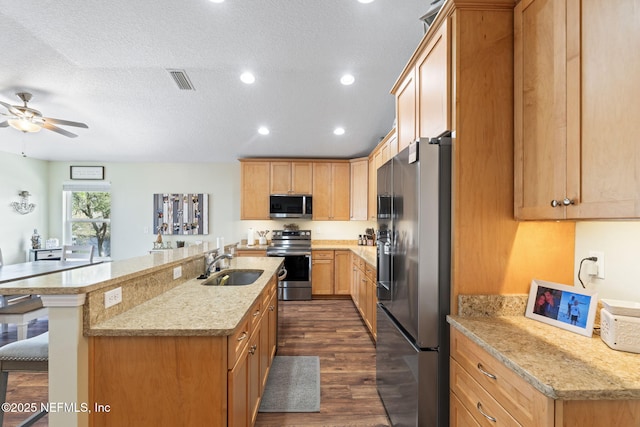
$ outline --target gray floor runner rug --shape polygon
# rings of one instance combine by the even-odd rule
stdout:
[[[276,356],[273,361],[259,410],[261,412],[318,412],[320,408],[320,369],[318,356]]]

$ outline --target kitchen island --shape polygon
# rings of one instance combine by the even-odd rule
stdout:
[[[448,320],[452,328],[451,355],[452,422],[473,414],[474,418],[483,419],[488,417],[515,421],[523,425],[590,426],[615,425],[619,427],[637,427],[640,423],[640,355],[612,350],[597,336],[585,337],[521,316],[485,316],[471,317],[449,316]]]
[[[280,259],[247,258],[231,261],[231,268],[264,270],[263,276],[250,285],[213,290],[200,284],[194,279],[205,270],[205,256],[216,248],[206,243],[184,248],[7,283],[0,285],[0,294],[41,294],[44,305],[49,308],[49,401],[63,403],[64,410],[49,413],[49,425],[53,427],[89,426],[91,417],[102,416],[108,425],[114,425],[108,417],[117,406],[117,401],[97,400],[96,382],[103,385],[103,379],[95,374],[100,361],[111,355],[124,358],[108,368],[110,374],[121,368],[131,373],[154,365],[146,360],[134,359],[134,353],[106,354],[95,343],[102,341],[143,343],[139,354],[150,360],[169,360],[169,356],[186,355],[224,367],[224,384],[213,380],[202,367],[181,363],[128,384],[125,394],[121,384],[117,385],[119,395],[131,396],[141,390],[140,385],[154,389],[153,393],[142,396],[130,403],[146,409],[150,394],[158,397],[154,402],[161,407],[170,406],[188,420],[189,415],[177,396],[163,400],[158,392],[164,373],[180,380],[175,393],[179,393],[190,387],[196,391],[204,382],[215,388],[217,394],[206,396],[208,406],[218,396],[226,399],[217,405],[226,406],[227,361],[232,357],[242,357],[255,342],[249,340],[249,334],[260,330],[261,323],[267,318],[265,326],[278,319],[271,316],[253,316],[253,310],[264,305],[268,308],[275,300],[263,300],[276,285],[273,277],[280,265]],[[122,303],[105,308],[105,293],[118,288],[122,292]],[[239,345],[227,350],[226,341],[240,338]],[[174,339],[174,344],[168,345],[164,339]],[[202,321],[207,314],[209,323]],[[252,333],[251,340],[260,336]],[[227,291],[224,296],[217,291]]]

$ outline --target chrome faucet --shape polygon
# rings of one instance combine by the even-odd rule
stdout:
[[[227,253],[222,253],[224,254],[217,255],[208,265],[206,269],[205,274],[207,277],[212,271],[212,269],[214,269],[217,262],[223,259],[227,259],[231,260],[233,257],[232,255]]]

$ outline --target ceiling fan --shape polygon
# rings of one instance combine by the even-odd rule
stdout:
[[[83,123],[45,117],[43,117],[41,112],[27,106],[27,103],[32,99],[32,94],[27,92],[19,92],[15,94],[23,101],[24,106],[14,106],[4,102],[0,101],[0,105],[4,106],[8,110],[8,114],[0,111],[0,116],[4,116],[9,117],[4,121],[0,122],[0,127],[6,127],[10,126],[23,132],[37,132],[44,128],[74,139],[77,135],[61,128],[55,125],[61,125],[88,128],[86,124]]]

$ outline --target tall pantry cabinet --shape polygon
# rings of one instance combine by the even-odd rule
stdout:
[[[445,4],[391,90],[396,97],[398,151],[410,143],[412,138],[432,138],[449,129],[453,133],[452,238],[452,290],[451,311],[457,313],[457,295],[462,294],[494,294],[527,293],[532,279],[543,277],[551,281],[573,283],[574,224],[549,222],[517,222],[513,214],[514,187],[513,104],[513,60],[514,0],[449,0]]]
[[[515,67],[515,216],[522,219],[577,219],[640,218],[640,146],[636,139],[640,132],[640,80],[634,76],[640,68],[640,5],[635,1],[574,0],[523,0],[516,6],[514,15]]]

